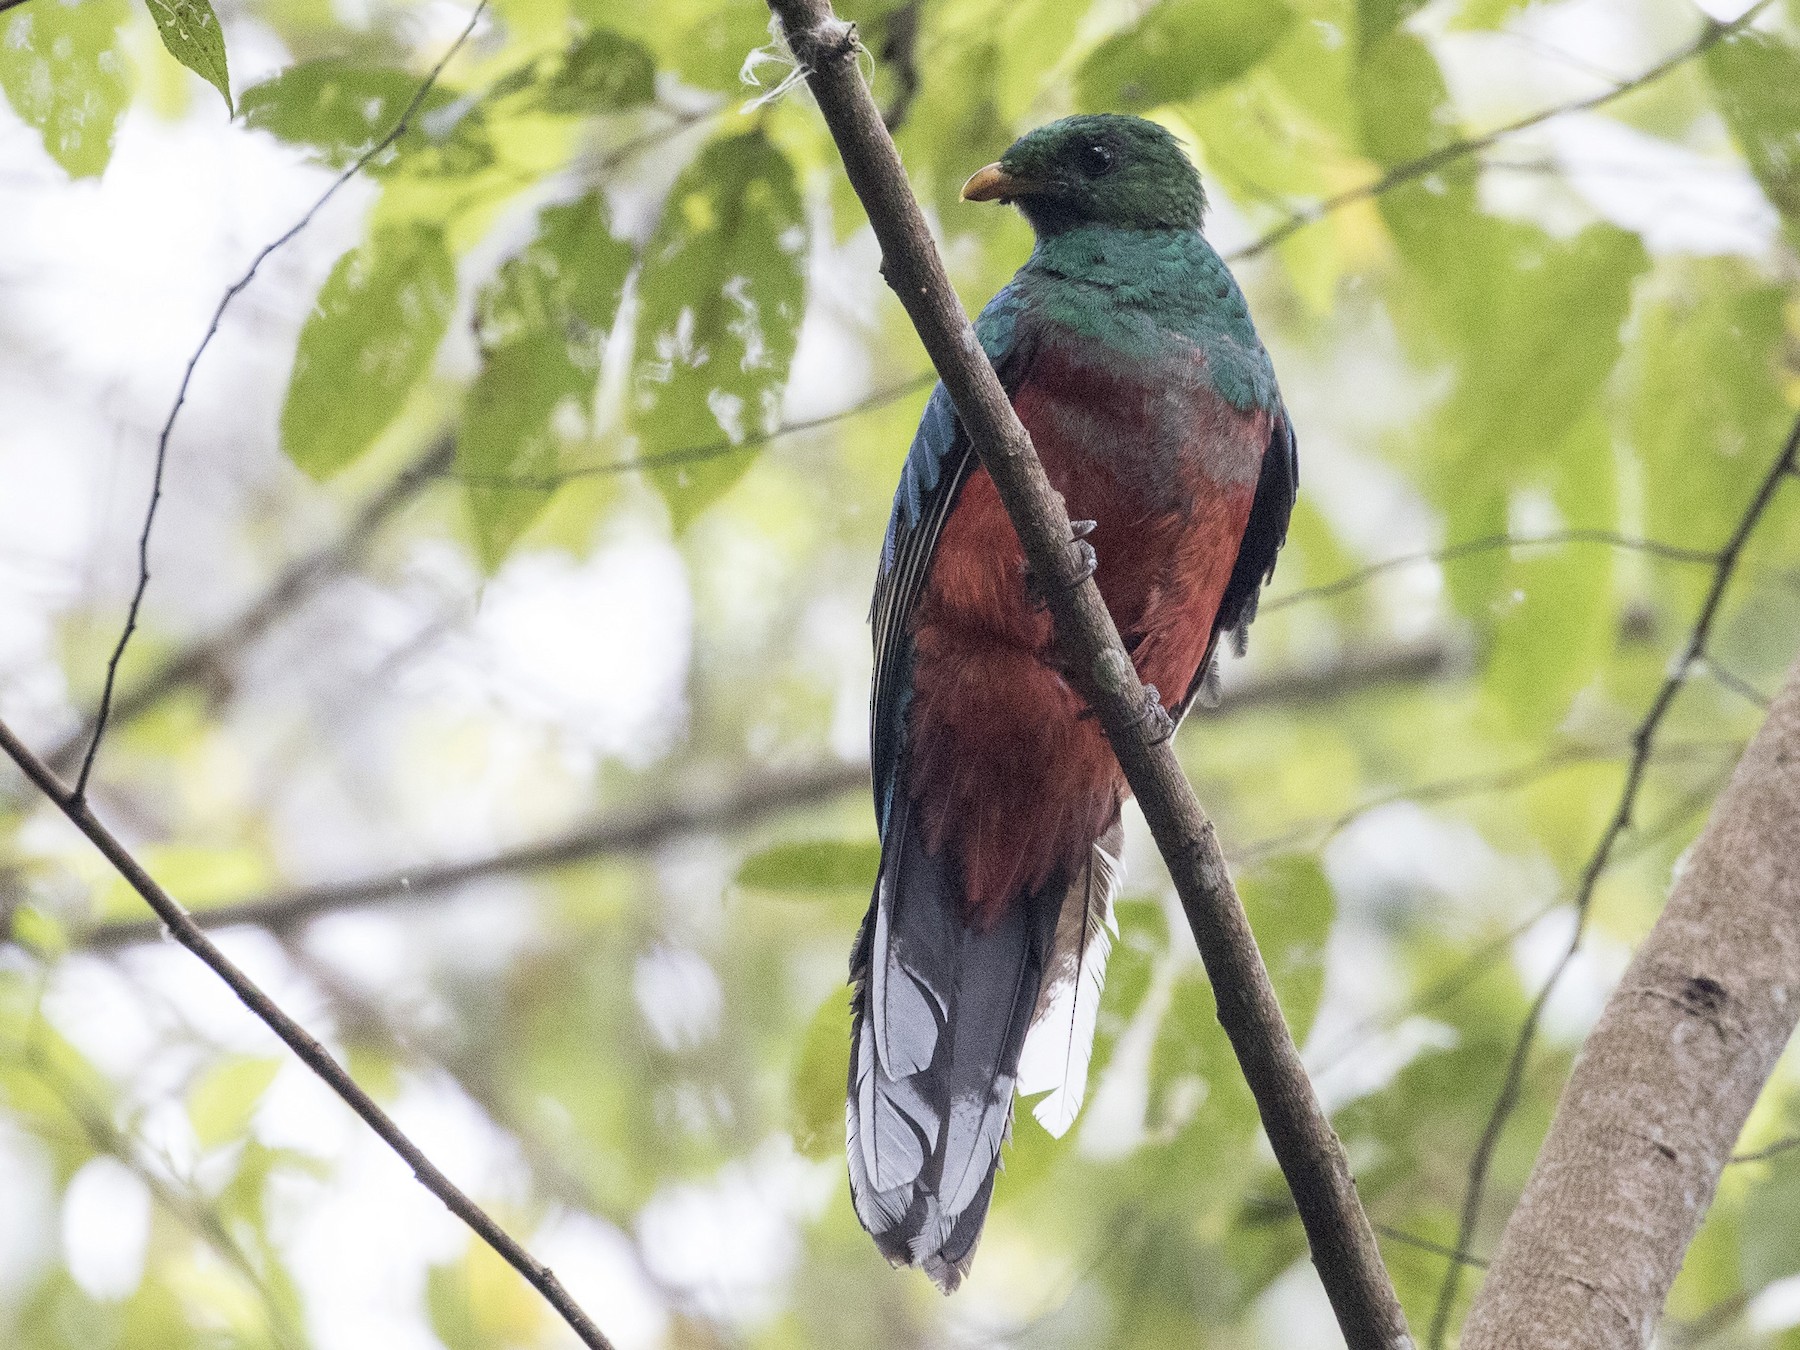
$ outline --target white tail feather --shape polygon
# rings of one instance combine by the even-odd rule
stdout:
[[[1034,1117],[1052,1136],[1060,1138],[1075,1121],[1084,1099],[1107,960],[1117,926],[1113,903],[1123,884],[1123,869],[1116,851],[1119,843],[1116,828],[1095,844],[1080,883],[1071,886],[1059,914],[1052,953],[1020,1061],[1017,1082],[1021,1096],[1048,1093],[1033,1108]]]

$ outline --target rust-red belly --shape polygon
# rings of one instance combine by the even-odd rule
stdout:
[[[1019,896],[1035,892],[1079,862],[1128,791],[1110,748],[1082,701],[1051,665],[1051,621],[1026,595],[1021,547],[988,476],[977,468],[966,485],[938,543],[930,576],[914,617],[914,696],[909,712],[909,787],[931,853],[949,851],[961,864],[968,919],[983,925]],[[1021,388],[1015,404],[1073,518],[1096,520],[1097,581],[1142,677],[1170,707],[1184,696],[1210,644],[1213,621],[1245,529],[1267,426],[1263,416],[1236,414],[1215,403],[1193,419],[1194,433],[1240,443],[1175,457],[1175,480],[1132,447],[1113,444],[1097,455],[1082,445],[1109,409],[1121,437],[1152,432],[1134,418],[1145,398],[1116,381],[1099,390],[1064,371]],[[1229,464],[1222,483],[1204,467]]]

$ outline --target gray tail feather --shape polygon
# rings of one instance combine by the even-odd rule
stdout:
[[[965,925],[954,864],[928,856],[904,803],[895,804],[874,899],[852,955],[853,1041],[846,1112],[851,1196],[859,1218],[891,1263],[920,1265],[947,1294],[966,1274],[988,1210],[1002,1144],[1010,1129],[1019,1060],[1053,948],[1068,882],[1010,907],[985,931]]]

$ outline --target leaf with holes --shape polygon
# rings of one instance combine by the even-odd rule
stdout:
[[[710,144],[677,179],[647,253],[640,290],[638,354],[633,380],[633,417],[652,480],[667,501],[678,528],[684,527],[737,481],[751,464],[750,450],[733,451],[750,437],[775,429],[805,297],[805,226],[795,176],[785,156],[759,131]]]
[[[469,393],[458,443],[458,469],[468,480],[469,507],[482,559],[492,569],[547,502],[555,485],[547,480],[559,463],[557,421],[566,410],[585,423],[595,391],[602,347],[612,326],[633,255],[629,244],[612,236],[603,197],[595,192],[540,213],[537,236],[516,256],[506,261],[477,298],[476,329],[484,352],[482,366]]]
[[[209,0],[146,0],[165,48],[175,59],[211,84],[225,100],[229,112],[233,109],[226,51],[221,27]]]

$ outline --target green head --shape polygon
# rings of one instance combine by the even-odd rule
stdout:
[[[1082,224],[1095,223],[1140,230],[1199,229],[1205,206],[1204,192],[1196,169],[1167,129],[1132,115],[1099,114],[1067,117],[1034,130],[1014,143],[997,163],[986,166],[971,177],[961,193],[966,200],[1015,202],[1040,235],[1057,233]]]

